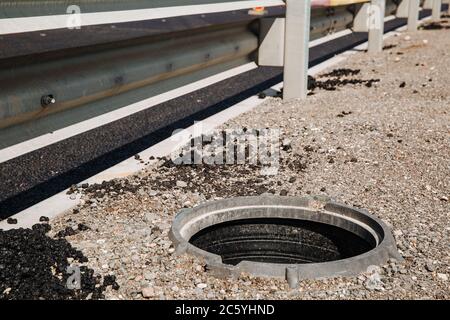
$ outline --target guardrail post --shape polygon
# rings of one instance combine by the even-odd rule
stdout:
[[[383,48],[384,21],[386,0],[371,0],[369,11],[368,20],[369,37],[368,44],[368,52],[373,53],[382,52]]]
[[[434,0],[424,0],[423,7],[423,9],[430,10],[432,9]]]
[[[433,0],[432,11],[432,19],[433,21],[437,21],[440,20],[441,16],[442,0]]]
[[[398,3],[397,7],[396,14],[395,14],[397,18],[408,18],[409,16],[409,7],[410,9],[409,3],[413,1],[407,0],[402,0]]]
[[[409,6],[408,11],[408,31],[416,31],[418,26],[418,20],[420,4],[420,0],[406,0],[409,2],[408,5]]]
[[[282,67],[284,64],[285,22],[285,18],[264,18],[260,20],[260,43],[258,51],[258,65],[263,66],[269,66]]]
[[[292,99],[304,99],[307,95],[307,85],[309,58],[310,21],[311,17],[311,0],[286,0],[285,40],[284,55],[284,78],[283,99],[287,100]]]

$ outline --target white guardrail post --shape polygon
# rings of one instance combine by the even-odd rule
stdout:
[[[311,0],[286,0],[285,42],[284,47],[284,79],[283,100],[298,99],[304,99],[307,95],[307,85],[309,58],[310,21],[311,19]]]
[[[368,40],[368,53],[375,53],[382,52],[383,48],[384,22],[385,12],[386,0],[371,0],[368,18],[368,27],[369,31]]]
[[[407,0],[408,2],[408,31],[416,31],[418,27],[419,16],[420,0]]]
[[[439,21],[441,17],[442,0],[433,0],[432,9],[432,20],[435,21]]]

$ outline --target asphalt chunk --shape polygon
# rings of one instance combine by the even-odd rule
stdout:
[[[8,218],[7,221],[8,224],[13,224],[13,225],[18,223],[18,220],[14,218]]]
[[[81,252],[74,248],[64,239],[53,239],[46,234],[52,229],[48,224],[38,224],[29,229],[16,229],[5,231],[0,231],[0,299],[15,300],[74,300],[91,298],[92,299],[103,299],[106,286],[118,287],[113,276],[105,277],[103,284],[100,276],[95,276],[93,270],[83,265],[89,261]],[[72,273],[68,267],[78,265],[80,277],[79,289],[72,289],[66,284],[71,283]]]

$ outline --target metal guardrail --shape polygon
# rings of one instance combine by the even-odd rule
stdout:
[[[209,76],[252,61],[258,61],[258,56],[264,55],[262,29],[265,21],[278,21],[278,33],[266,39],[278,43],[277,55],[284,54],[287,97],[300,97],[306,93],[307,49],[308,40],[353,27],[368,4],[358,0],[323,0],[313,1],[313,11],[298,11],[311,19],[296,19],[296,11],[289,17],[289,6],[299,2],[295,0],[287,0],[288,15],[284,19],[284,6],[270,8],[265,16],[249,16],[247,10],[235,10],[211,14],[190,15],[185,17],[130,24],[109,24],[77,30],[52,30],[0,36],[4,44],[16,46],[16,52],[26,52],[12,56],[6,51],[2,60],[2,51],[0,47],[0,149],[17,143],[96,116]],[[0,17],[11,17],[52,14],[59,11],[69,3],[86,4],[89,11],[119,9],[124,8],[124,2],[117,0],[73,1],[52,1],[23,0],[19,1],[4,1],[0,3]],[[141,8],[143,4],[173,6],[173,11],[182,0],[149,1],[127,1],[127,8]],[[399,13],[407,0],[387,0],[384,13],[388,15]],[[78,33],[88,37],[98,37],[89,42],[82,42],[74,47],[68,36],[77,39]],[[120,32],[122,27],[127,36],[115,40],[99,31]],[[286,39],[290,35],[293,40],[281,46],[280,41],[284,39],[284,23],[287,31],[291,22],[297,33],[286,32]],[[218,0],[191,0],[182,3],[211,4]],[[260,1],[224,1],[220,3],[263,3]],[[36,44],[36,39],[51,46]],[[380,45],[380,31],[375,36]],[[308,31],[301,36],[301,27]],[[213,21],[207,20],[213,14]],[[309,21],[303,26],[302,21]]]

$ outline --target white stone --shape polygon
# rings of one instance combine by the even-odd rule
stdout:
[[[403,232],[400,230],[395,230],[394,232],[394,236],[398,237],[403,235]]]
[[[447,274],[439,273],[437,275],[438,279],[442,280],[443,281],[448,281],[448,276]]]
[[[146,287],[142,289],[142,294],[144,298],[150,298],[155,296],[155,293],[153,288],[149,287]]]
[[[187,187],[187,183],[183,181],[181,181],[180,180],[176,182],[176,186],[180,188],[184,188]]]

